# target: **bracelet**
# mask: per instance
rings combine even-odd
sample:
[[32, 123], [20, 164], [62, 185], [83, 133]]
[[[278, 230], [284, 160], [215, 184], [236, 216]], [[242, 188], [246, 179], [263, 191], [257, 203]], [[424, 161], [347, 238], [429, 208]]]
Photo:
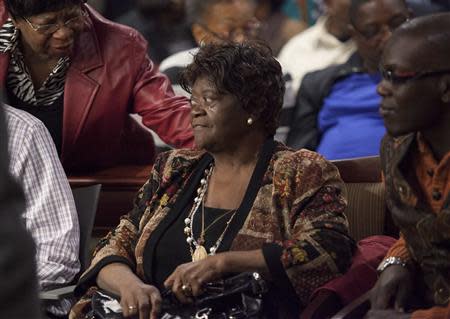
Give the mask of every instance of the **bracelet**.
[[403, 267], [406, 267], [407, 265], [405, 261], [398, 257], [391, 256], [382, 261], [377, 268], [378, 275], [379, 274], [382, 272], [388, 267], [392, 265], [399, 265]]

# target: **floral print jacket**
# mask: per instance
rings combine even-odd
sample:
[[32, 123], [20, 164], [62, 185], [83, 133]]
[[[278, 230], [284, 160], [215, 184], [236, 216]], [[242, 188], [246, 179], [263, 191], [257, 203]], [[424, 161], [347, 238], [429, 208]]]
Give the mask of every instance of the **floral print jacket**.
[[[255, 190], [255, 195], [248, 204], [248, 211], [244, 213], [235, 234], [229, 241], [229, 250], [245, 250], [262, 249], [275, 286], [279, 286], [280, 291], [292, 291], [300, 310], [304, 307], [313, 291], [330, 280], [344, 273], [350, 265], [355, 242], [349, 236], [347, 219], [344, 214], [346, 203], [344, 196], [344, 185], [336, 167], [318, 154], [304, 149], [295, 152], [280, 143], [270, 140], [264, 146], [249, 186]], [[156, 162], [149, 179], [136, 196], [134, 208], [130, 213], [122, 217], [119, 225], [99, 242], [91, 266], [82, 276], [77, 288], [78, 295], [86, 293], [90, 286], [95, 285], [95, 278], [101, 268], [112, 262], [122, 262], [127, 264], [147, 283], [149, 279], [144, 272], [144, 254], [148, 241], [152, 241], [168, 219], [172, 218], [180, 201], [190, 190], [195, 191], [198, 183], [192, 179], [196, 171], [202, 170], [212, 161], [212, 157], [203, 151], [187, 150], [175, 150], [160, 154]], [[89, 294], [72, 309], [71, 318], [83, 318], [80, 314]], [[246, 194], [244, 201], [249, 200]]]

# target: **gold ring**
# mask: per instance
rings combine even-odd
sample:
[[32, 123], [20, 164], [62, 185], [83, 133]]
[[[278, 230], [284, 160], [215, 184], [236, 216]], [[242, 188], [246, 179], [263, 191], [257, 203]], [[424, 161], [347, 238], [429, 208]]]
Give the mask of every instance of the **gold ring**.
[[190, 286], [185, 284], [183, 284], [181, 288], [181, 289], [186, 296], [191, 296], [192, 294], [192, 290]]

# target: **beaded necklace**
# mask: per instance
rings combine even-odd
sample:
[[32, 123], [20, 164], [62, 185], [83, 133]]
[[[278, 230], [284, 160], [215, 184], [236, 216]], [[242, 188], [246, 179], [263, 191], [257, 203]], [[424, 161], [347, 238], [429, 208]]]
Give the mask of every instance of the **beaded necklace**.
[[[218, 221], [230, 213], [233, 212], [233, 213], [227, 222], [223, 231], [214, 245], [209, 248], [209, 255], [215, 255], [216, 252], [222, 241], [225, 234], [228, 229], [231, 222], [236, 214], [237, 210], [230, 210], [222, 214], [217, 218], [205, 229], [204, 220], [205, 213], [204, 211], [206, 195], [210, 177], [214, 168], [212, 165], [205, 170], [205, 177], [201, 179], [199, 188], [197, 190], [197, 195], [194, 199], [194, 203], [189, 213], [188, 217], [184, 220], [185, 224], [184, 232], [187, 237], [186, 240], [189, 246], [192, 259], [192, 261], [198, 261], [207, 258], [208, 254], [204, 245], [205, 243], [205, 235], [207, 230]], [[193, 231], [193, 223], [195, 215], [198, 212], [201, 205], [202, 219], [200, 236], [196, 241]]]

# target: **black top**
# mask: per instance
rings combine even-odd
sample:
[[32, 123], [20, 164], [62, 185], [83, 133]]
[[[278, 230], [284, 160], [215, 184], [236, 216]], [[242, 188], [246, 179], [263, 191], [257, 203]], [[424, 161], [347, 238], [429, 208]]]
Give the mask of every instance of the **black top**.
[[64, 94], [60, 94], [62, 95], [51, 105], [47, 106], [37, 106], [29, 104], [24, 102], [18, 98], [7, 88], [7, 95], [9, 104], [14, 107], [25, 111], [31, 114], [43, 122], [50, 134], [57, 149], [58, 155], [61, 155], [62, 147], [62, 136], [63, 116]]
[[[189, 245], [186, 240], [187, 236], [184, 233], [185, 224], [184, 221], [188, 216], [191, 209], [192, 205], [189, 205], [185, 208], [185, 212], [164, 232], [155, 248], [154, 257], [158, 262], [153, 264], [153, 269], [145, 269], [146, 272], [153, 272], [154, 285], [161, 289], [164, 287], [163, 283], [168, 277], [175, 270], [178, 265], [192, 261]], [[211, 247], [215, 245], [218, 239], [225, 229], [227, 221], [233, 216], [234, 211], [230, 212], [227, 210], [222, 209], [205, 207], [204, 211], [205, 215], [205, 229], [210, 225], [212, 226], [205, 232], [205, 242], [204, 246], [208, 252]], [[194, 215], [193, 224], [193, 233], [196, 240], [200, 237], [201, 229], [201, 220], [202, 210], [200, 206]], [[211, 224], [222, 215], [225, 215], [212, 225]], [[226, 233], [232, 231], [231, 224]], [[147, 267], [151, 264], [146, 264]]]

